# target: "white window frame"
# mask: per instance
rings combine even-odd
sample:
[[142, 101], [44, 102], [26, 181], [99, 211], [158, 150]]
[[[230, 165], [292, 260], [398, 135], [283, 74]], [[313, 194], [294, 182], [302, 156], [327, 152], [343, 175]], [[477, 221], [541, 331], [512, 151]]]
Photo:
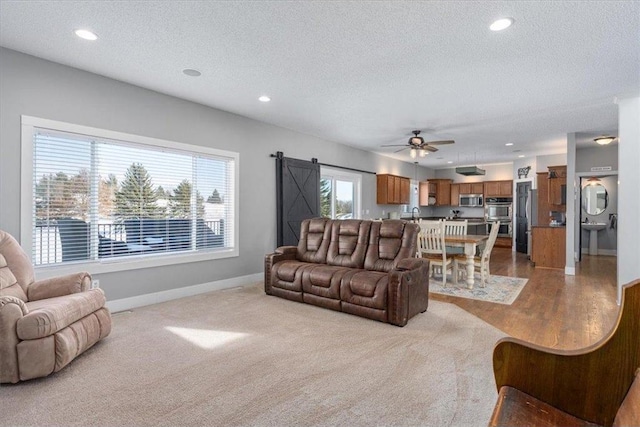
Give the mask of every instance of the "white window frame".
[[240, 186], [239, 175], [240, 164], [239, 153], [131, 134], [86, 126], [22, 115], [21, 120], [21, 226], [21, 246], [28, 255], [32, 255], [32, 244], [33, 218], [31, 214], [34, 208], [33, 185], [33, 136], [37, 128], [86, 135], [98, 138], [102, 138], [196, 153], [232, 158], [235, 163], [233, 180], [234, 208], [232, 230], [233, 247], [214, 251], [154, 254], [150, 256], [122, 257], [114, 257], [52, 265], [35, 266], [39, 279], [78, 272], [84, 269], [94, 274], [122, 271], [235, 257], [239, 257], [239, 190]]
[[[321, 179], [332, 179], [332, 197], [335, 197], [335, 180], [348, 181], [353, 183], [354, 187], [354, 198], [353, 205], [354, 219], [361, 219], [361, 199], [362, 177], [360, 174], [348, 172], [344, 171], [344, 170], [321, 166]], [[331, 214], [333, 218], [335, 215], [335, 204], [333, 199], [332, 203]]]

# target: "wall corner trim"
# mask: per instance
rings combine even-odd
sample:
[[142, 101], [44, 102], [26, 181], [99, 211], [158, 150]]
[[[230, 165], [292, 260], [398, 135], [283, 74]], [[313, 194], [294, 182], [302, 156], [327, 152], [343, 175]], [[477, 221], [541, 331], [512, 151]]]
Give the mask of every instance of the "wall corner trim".
[[575, 276], [575, 267], [571, 267], [567, 266], [565, 268], [565, 275], [570, 275]]
[[114, 313], [163, 302], [218, 290], [248, 285], [263, 280], [264, 273], [253, 274], [194, 285], [183, 287], [125, 298], [109, 301], [105, 304], [111, 312]]

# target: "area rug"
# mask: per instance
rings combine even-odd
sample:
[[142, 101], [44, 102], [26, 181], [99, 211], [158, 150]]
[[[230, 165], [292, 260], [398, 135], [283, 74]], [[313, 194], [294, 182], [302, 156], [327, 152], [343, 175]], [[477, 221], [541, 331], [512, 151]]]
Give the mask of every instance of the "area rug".
[[522, 278], [491, 275], [484, 288], [480, 286], [480, 276], [476, 273], [475, 282], [473, 289], [468, 289], [465, 281], [461, 279], [456, 286], [448, 277], [447, 286], [443, 288], [441, 279], [438, 276], [430, 278], [429, 291], [434, 293], [458, 297], [478, 300], [509, 305], [514, 302], [528, 281], [528, 278]]
[[452, 304], [430, 301], [428, 311], [413, 318], [402, 328], [356, 316], [265, 295], [261, 284], [185, 298], [114, 315], [112, 334], [57, 373], [45, 378], [0, 387], [1, 426], [471, 426], [486, 425], [497, 398], [492, 368], [492, 346], [505, 334]]

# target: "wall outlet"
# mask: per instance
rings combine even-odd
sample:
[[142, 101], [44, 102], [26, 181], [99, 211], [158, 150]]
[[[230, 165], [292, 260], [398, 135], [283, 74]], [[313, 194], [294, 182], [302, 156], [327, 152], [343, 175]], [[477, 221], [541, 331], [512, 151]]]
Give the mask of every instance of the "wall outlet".
[[100, 287], [100, 281], [96, 279], [91, 281], [91, 289], [95, 289]]

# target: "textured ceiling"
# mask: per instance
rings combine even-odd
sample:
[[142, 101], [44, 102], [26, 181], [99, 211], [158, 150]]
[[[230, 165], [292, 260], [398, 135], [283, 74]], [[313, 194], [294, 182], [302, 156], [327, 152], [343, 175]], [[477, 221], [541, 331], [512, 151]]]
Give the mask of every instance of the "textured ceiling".
[[[617, 130], [616, 96], [638, 95], [640, 84], [640, 7], [639, 1], [452, 2], [253, 1], [249, 2], [163, 1], [5, 1], [0, 1], [0, 45], [5, 47], [308, 134], [389, 155], [394, 149], [380, 149], [381, 144], [406, 142], [412, 129], [422, 129], [425, 139], [455, 139], [457, 144], [440, 147], [440, 151], [420, 160], [421, 165], [438, 168], [471, 163], [485, 164], [511, 161], [521, 153], [527, 156], [566, 152], [566, 133], [579, 132], [590, 136]], [[515, 18], [514, 26], [497, 34], [487, 28], [494, 19], [507, 16]], [[100, 38], [94, 43], [77, 38], [72, 31], [80, 27], [92, 29]], [[199, 78], [186, 77], [181, 70], [194, 67], [203, 73]], [[265, 93], [273, 99], [266, 105], [256, 100]], [[406, 151], [395, 156], [411, 162]]]

